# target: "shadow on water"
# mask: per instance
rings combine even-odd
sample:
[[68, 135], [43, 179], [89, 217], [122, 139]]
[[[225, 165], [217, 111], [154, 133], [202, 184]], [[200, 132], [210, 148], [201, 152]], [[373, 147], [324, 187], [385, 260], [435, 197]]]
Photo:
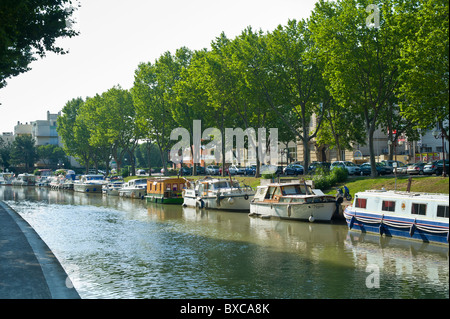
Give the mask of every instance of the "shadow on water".
[[[16, 210], [34, 227], [60, 260], [83, 298], [448, 298], [448, 248], [406, 241], [393, 240], [348, 231], [346, 225], [322, 224], [251, 218], [244, 213], [198, 210], [170, 205], [147, 204], [143, 201], [91, 194], [85, 194], [36, 188], [0, 187], [0, 197]], [[377, 273], [378, 268], [378, 287], [371, 287], [371, 281]]]

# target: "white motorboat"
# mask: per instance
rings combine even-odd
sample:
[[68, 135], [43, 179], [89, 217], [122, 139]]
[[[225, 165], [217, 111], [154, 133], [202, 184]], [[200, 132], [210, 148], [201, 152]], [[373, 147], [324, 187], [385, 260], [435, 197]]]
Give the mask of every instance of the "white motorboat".
[[5, 173], [0, 173], [0, 185], [12, 185], [13, 173], [7, 172]]
[[50, 177], [49, 181], [49, 185], [51, 189], [58, 189], [62, 188], [62, 187], [64, 180], [62, 175], [58, 175], [60, 176], [54, 176]]
[[145, 178], [141, 179], [133, 179], [124, 184], [123, 186], [118, 192], [120, 197], [138, 198], [143, 199], [145, 196], [147, 192], [147, 180], [148, 179]]
[[238, 181], [226, 179], [216, 179], [206, 178], [198, 181], [189, 188], [184, 190], [183, 195], [183, 206], [237, 211], [248, 211], [250, 208], [250, 202], [255, 194], [255, 191], [249, 186], [241, 186]]
[[325, 195], [320, 189], [312, 189], [311, 185], [307, 185], [307, 183], [298, 182], [284, 183], [272, 183], [262, 186], [258, 186], [254, 199], [250, 204], [250, 216], [271, 217], [278, 217], [284, 219], [304, 220], [315, 221], [330, 221], [336, 209], [336, 200], [334, 196]]
[[89, 174], [90, 175], [85, 175], [81, 176], [80, 180], [74, 182], [73, 187], [74, 191], [78, 192], [91, 193], [101, 193], [103, 184], [105, 184], [104, 176], [103, 175], [99, 175]]
[[42, 176], [36, 180], [35, 186], [40, 187], [48, 187], [50, 184], [50, 179], [46, 176]]
[[15, 186], [34, 186], [36, 181], [36, 176], [32, 174], [25, 173], [23, 174], [19, 174], [16, 179], [13, 179], [12, 181], [12, 185]]
[[122, 180], [115, 180], [113, 181], [109, 181], [107, 184], [103, 185], [103, 189], [102, 190], [103, 194], [109, 195], [112, 196], [119, 196], [119, 190], [123, 187], [124, 183], [124, 181]]

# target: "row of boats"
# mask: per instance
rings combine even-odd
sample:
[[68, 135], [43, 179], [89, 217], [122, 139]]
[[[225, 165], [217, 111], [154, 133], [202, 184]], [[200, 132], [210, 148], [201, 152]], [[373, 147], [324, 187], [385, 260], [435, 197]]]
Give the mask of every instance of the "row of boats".
[[[102, 193], [106, 195], [145, 199], [148, 203], [175, 204], [202, 209], [211, 209], [246, 212], [252, 217], [269, 218], [273, 217], [312, 222], [316, 221], [329, 222], [340, 212], [341, 202], [336, 197], [324, 194], [321, 190], [313, 188], [313, 183], [303, 180], [294, 180], [282, 183], [269, 183], [253, 188], [230, 178], [213, 178], [207, 177], [195, 181], [177, 177], [162, 177], [133, 179], [127, 182], [118, 177], [106, 179], [101, 175], [84, 175], [77, 181], [73, 173], [65, 176], [35, 179], [34, 185], [51, 187], [57, 189], [65, 189], [86, 193]], [[449, 195], [378, 190], [370, 190], [356, 193], [352, 204], [345, 208], [342, 215], [350, 229], [365, 232], [377, 233], [382, 236], [403, 237], [422, 241], [448, 244], [449, 236]], [[31, 185], [34, 175], [22, 174], [10, 183], [19, 186]]]

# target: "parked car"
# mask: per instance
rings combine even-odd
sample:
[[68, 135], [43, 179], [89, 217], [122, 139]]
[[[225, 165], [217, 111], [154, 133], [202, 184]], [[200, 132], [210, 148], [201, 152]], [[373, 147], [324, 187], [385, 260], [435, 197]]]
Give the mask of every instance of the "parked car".
[[210, 165], [208, 166], [207, 166], [206, 170], [206, 174], [211, 175], [219, 175], [220, 173], [220, 167], [217, 165]]
[[311, 174], [315, 174], [315, 173], [318, 168], [321, 169], [326, 172], [330, 170], [331, 164], [332, 163], [324, 162], [312, 162], [308, 168], [308, 173]]
[[399, 173], [399, 168], [405, 166], [405, 164], [403, 162], [394, 160], [385, 160], [381, 161], [382, 164], [390, 168], [393, 174], [395, 168], [394, 165], [395, 165], [394, 163], [398, 164], [396, 165], [397, 169], [397, 173]]
[[[443, 169], [443, 160], [438, 160], [437, 163], [436, 175], [442, 175]], [[449, 174], [450, 168], [449, 164], [450, 166], [449, 160], [445, 160], [445, 163], [446, 173]]]
[[288, 166], [284, 168], [284, 174], [287, 175], [300, 175], [304, 174], [304, 169], [302, 165], [298, 164], [289, 164]]
[[199, 175], [204, 175], [206, 174], [206, 170], [205, 167], [201, 166], [197, 166], [196, 169], [196, 174]]
[[232, 175], [243, 175], [245, 173], [245, 169], [239, 166], [235, 165], [230, 165], [228, 168], [229, 173]]
[[426, 175], [429, 175], [436, 174], [437, 164], [438, 161], [432, 161], [434, 162], [429, 162], [425, 165], [423, 169], [423, 173]]
[[250, 165], [245, 168], [245, 170], [244, 174], [247, 175], [255, 175], [256, 173], [256, 165]]
[[358, 175], [360, 174], [360, 170], [359, 166], [358, 166], [352, 162], [348, 161], [336, 161], [331, 164], [331, 170], [335, 169], [337, 167], [341, 167], [346, 169], [349, 175]]
[[[383, 163], [376, 163], [376, 167], [377, 173], [378, 176], [383, 175], [391, 174], [392, 173], [391, 168], [382, 164]], [[371, 173], [371, 166], [370, 162], [369, 162], [361, 164], [360, 167], [360, 175], [370, 175]]]
[[179, 171], [179, 175], [185, 176], [187, 175], [191, 175], [192, 173], [192, 169], [189, 167], [187, 167], [183, 166]]
[[398, 164], [397, 168], [397, 172], [395, 173], [400, 174], [407, 174], [407, 170], [408, 164], [406, 164], [399, 162], [402, 164]]
[[400, 172], [404, 174], [408, 174], [407, 170], [408, 170], [409, 167], [414, 165], [416, 163], [408, 163], [404, 165], [406, 165], [406, 169], [405, 167], [401, 167], [400, 170]]
[[407, 173], [411, 175], [414, 174], [424, 175], [423, 174], [423, 169], [425, 165], [425, 163], [415, 163], [407, 168]]
[[146, 171], [142, 169], [138, 169], [136, 173], [138, 175], [146, 175]]

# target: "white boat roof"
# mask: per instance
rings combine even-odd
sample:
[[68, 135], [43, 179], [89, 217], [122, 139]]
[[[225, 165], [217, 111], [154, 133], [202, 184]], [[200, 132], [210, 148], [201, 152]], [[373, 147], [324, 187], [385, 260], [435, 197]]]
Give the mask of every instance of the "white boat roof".
[[449, 194], [433, 193], [415, 192], [397, 191], [375, 190], [366, 190], [366, 191], [355, 193], [355, 197], [365, 196], [372, 197], [397, 198], [400, 199], [413, 199], [436, 200], [444, 200], [449, 201]]

